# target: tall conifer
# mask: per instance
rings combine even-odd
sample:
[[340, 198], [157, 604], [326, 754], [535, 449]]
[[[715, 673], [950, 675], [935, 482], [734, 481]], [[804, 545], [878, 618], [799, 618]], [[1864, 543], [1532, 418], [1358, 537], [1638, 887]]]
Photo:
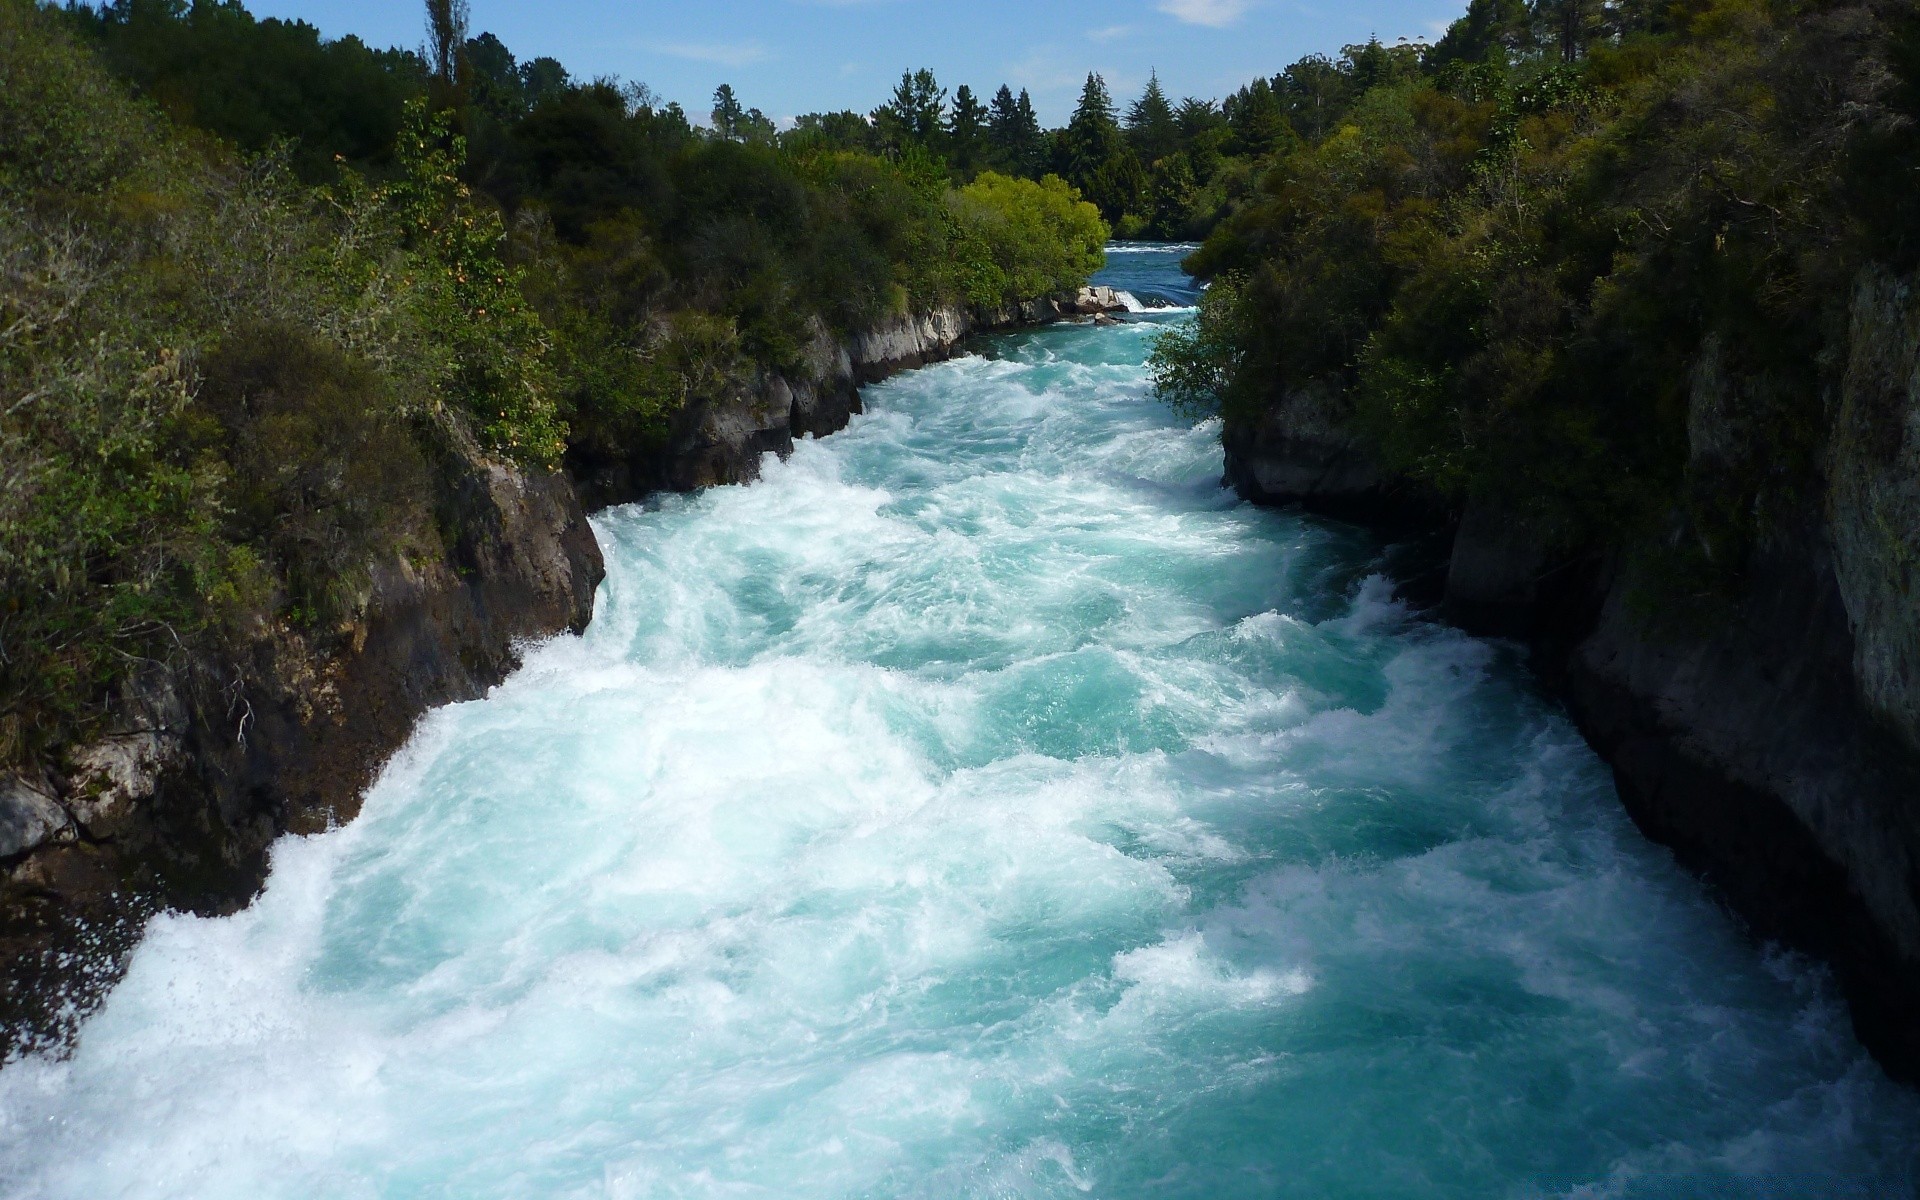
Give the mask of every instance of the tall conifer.
[[1174, 152], [1179, 146], [1180, 132], [1172, 106], [1153, 72], [1141, 97], [1130, 106], [1125, 123], [1128, 136], [1135, 150], [1144, 162], [1152, 163]]

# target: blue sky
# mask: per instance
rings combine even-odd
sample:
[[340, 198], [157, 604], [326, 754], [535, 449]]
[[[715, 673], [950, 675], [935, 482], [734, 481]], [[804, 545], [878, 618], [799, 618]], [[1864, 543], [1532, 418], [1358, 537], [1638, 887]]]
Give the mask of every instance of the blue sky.
[[[1465, 0], [1323, 0], [1311, 4], [1282, 0], [1027, 0], [707, 0], [698, 4], [605, 0], [471, 0], [473, 31], [494, 31], [520, 58], [553, 55], [577, 75], [613, 75], [642, 82], [703, 118], [716, 84], [732, 82], [744, 103], [779, 119], [814, 110], [870, 109], [881, 102], [904, 68], [931, 67], [948, 89], [966, 82], [985, 96], [1003, 82], [1029, 88], [1045, 122], [1063, 123], [1087, 71], [1100, 71], [1122, 102], [1136, 94], [1154, 68], [1171, 94], [1216, 97], [1311, 52], [1328, 52], [1376, 33], [1383, 41], [1433, 36], [1465, 8]], [[249, 0], [256, 15], [304, 18], [330, 36], [353, 33], [376, 45], [417, 46], [422, 40], [422, 6], [408, 0]]]

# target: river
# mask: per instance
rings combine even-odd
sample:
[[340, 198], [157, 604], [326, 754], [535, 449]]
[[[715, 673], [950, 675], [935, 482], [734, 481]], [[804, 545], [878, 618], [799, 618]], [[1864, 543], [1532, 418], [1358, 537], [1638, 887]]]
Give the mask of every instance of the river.
[[[850, 429], [768, 464], [763, 482], [610, 510], [594, 520], [610, 569], [589, 631], [542, 645], [487, 699], [431, 713], [344, 830], [280, 843], [265, 894], [237, 917], [157, 919], [70, 1059], [27, 1058], [0, 1071], [0, 1191], [13, 1198], [541, 1197], [1909, 1197], [1920, 1174], [1920, 1105], [1865, 1058], [1823, 973], [1753, 941], [1623, 815], [1605, 768], [1527, 677], [1519, 650], [1432, 624], [1393, 598], [1380, 541], [1355, 527], [1243, 505], [1221, 487], [1217, 428], [1183, 423], [1149, 396], [1142, 365], [1154, 331], [1184, 314], [1159, 310], [1114, 328], [1069, 325], [1021, 334], [876, 387]], [[1192, 301], [1173, 249], [1121, 247], [1104, 278], [1151, 302]]]

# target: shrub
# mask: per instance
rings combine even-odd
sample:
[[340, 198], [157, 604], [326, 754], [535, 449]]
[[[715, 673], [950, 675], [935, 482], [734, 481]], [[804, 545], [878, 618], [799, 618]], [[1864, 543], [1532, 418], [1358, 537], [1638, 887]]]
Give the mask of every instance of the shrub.
[[1014, 301], [1076, 289], [1104, 264], [1104, 245], [1112, 233], [1098, 211], [1056, 175], [1037, 182], [986, 172], [956, 194], [953, 204], [962, 228], [971, 231], [982, 243], [992, 269], [993, 295], [975, 297], [986, 302]]

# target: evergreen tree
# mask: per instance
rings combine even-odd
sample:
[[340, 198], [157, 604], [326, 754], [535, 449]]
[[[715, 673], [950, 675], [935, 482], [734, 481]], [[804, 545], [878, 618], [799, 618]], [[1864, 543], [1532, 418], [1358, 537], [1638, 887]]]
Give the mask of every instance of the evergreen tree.
[[955, 92], [947, 128], [950, 163], [964, 175], [970, 175], [978, 165], [985, 149], [985, 138], [988, 122], [988, 109], [980, 103], [968, 85], [961, 85]]
[[1444, 35], [1428, 54], [1428, 66], [1441, 69], [1453, 63], [1494, 63], [1502, 67], [1530, 47], [1532, 38], [1527, 0], [1470, 0], [1466, 14], [1451, 24]]
[[1058, 164], [1064, 177], [1079, 186], [1124, 150], [1125, 145], [1109, 92], [1103, 79], [1098, 74], [1088, 74], [1079, 103], [1061, 139]]
[[1203, 185], [1211, 180], [1219, 168], [1223, 157], [1223, 147], [1229, 136], [1223, 116], [1214, 102], [1189, 97], [1183, 100], [1175, 115], [1184, 147], [1182, 153], [1197, 185]]
[[465, 43], [464, 56], [470, 79], [470, 98], [474, 106], [497, 120], [506, 121], [521, 115], [527, 107], [526, 89], [520, 69], [511, 51], [492, 33], [484, 33]]
[[1027, 90], [1023, 88], [1019, 94], [1016, 104], [1018, 134], [1025, 173], [1035, 176], [1042, 174], [1047, 157], [1048, 140], [1039, 120]]
[[987, 136], [993, 161], [1000, 169], [1015, 175], [1031, 177], [1038, 175], [1044, 156], [1044, 136], [1027, 92], [1023, 90], [1017, 100], [1009, 87], [1002, 85], [995, 94], [988, 111]]
[[1143, 162], [1153, 163], [1179, 149], [1180, 129], [1172, 107], [1160, 85], [1155, 71], [1151, 75], [1143, 95], [1129, 109], [1125, 123], [1127, 133], [1132, 146]]
[[1359, 95], [1350, 71], [1323, 55], [1310, 55], [1289, 66], [1276, 81], [1278, 95], [1289, 122], [1298, 133], [1310, 142], [1318, 143], [1332, 132]]
[[542, 56], [521, 64], [519, 68], [524, 93], [529, 107], [536, 105], [546, 98], [559, 95], [567, 91], [571, 84], [570, 76], [562, 64], [556, 59]]
[[917, 71], [905, 72], [888, 102], [872, 114], [884, 145], [898, 153], [914, 145], [935, 153], [942, 148], [947, 91], [938, 86], [936, 78], [930, 70], [923, 68]]
[[743, 132], [746, 114], [731, 85], [723, 83], [715, 90], [711, 115], [712, 126], [716, 134], [725, 139], [737, 140]]
[[1293, 132], [1287, 121], [1277, 95], [1268, 80], [1259, 79], [1230, 98], [1227, 115], [1233, 138], [1232, 147], [1235, 153], [1256, 157], [1272, 153], [1294, 139]]
[[1105, 81], [1097, 74], [1089, 74], [1076, 110], [1057, 144], [1056, 160], [1061, 174], [1090, 201], [1099, 206], [1105, 219], [1114, 224], [1137, 204], [1145, 179], [1137, 156], [1125, 142]]

